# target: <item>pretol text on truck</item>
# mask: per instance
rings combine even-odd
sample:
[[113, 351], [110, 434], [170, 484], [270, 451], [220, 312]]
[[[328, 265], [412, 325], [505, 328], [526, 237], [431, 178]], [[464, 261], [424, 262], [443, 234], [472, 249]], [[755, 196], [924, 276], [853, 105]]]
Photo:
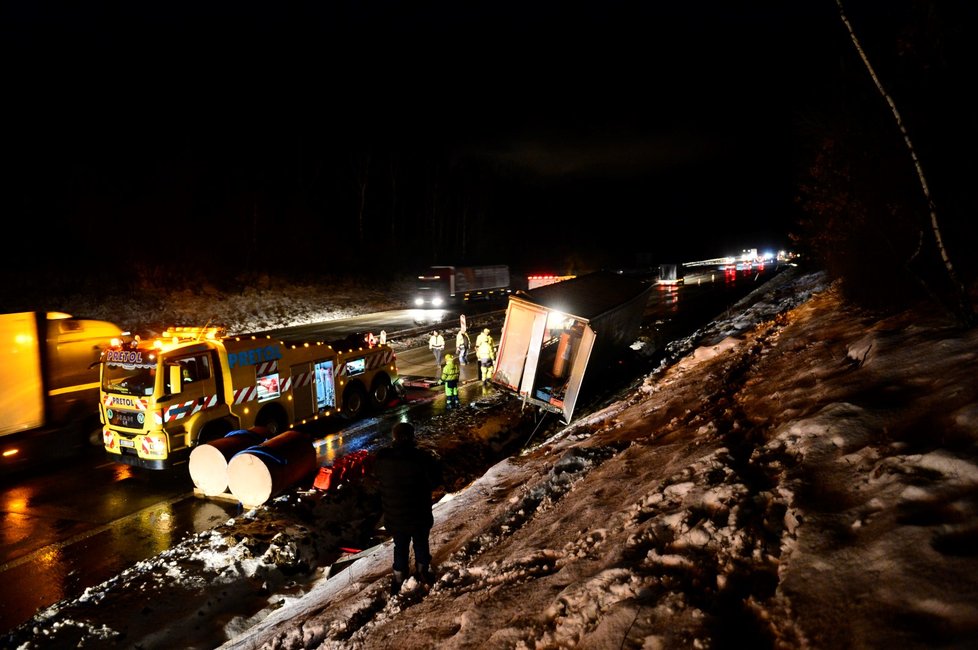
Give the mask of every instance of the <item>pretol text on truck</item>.
[[431, 266], [418, 276], [413, 304], [420, 308], [440, 308], [471, 301], [482, 300], [505, 299], [511, 292], [511, 280], [508, 265], [489, 265], [485, 266]]
[[76, 318], [61, 312], [21, 312], [0, 314], [0, 446], [0, 470], [14, 470], [47, 459], [66, 456], [97, 438], [99, 427], [98, 413], [99, 359], [102, 351], [121, 339], [122, 330], [111, 322]]
[[135, 340], [105, 351], [101, 365], [101, 396], [102, 436], [107, 456], [116, 461], [147, 469], [165, 469], [187, 461], [193, 447], [222, 437], [231, 431], [262, 426], [269, 438], [302, 424], [333, 415], [355, 420], [369, 410], [379, 410], [393, 398], [399, 381], [395, 354], [391, 346], [349, 339], [341, 344], [287, 342], [252, 336], [225, 336], [216, 328], [177, 327], [169, 329], [154, 341]]

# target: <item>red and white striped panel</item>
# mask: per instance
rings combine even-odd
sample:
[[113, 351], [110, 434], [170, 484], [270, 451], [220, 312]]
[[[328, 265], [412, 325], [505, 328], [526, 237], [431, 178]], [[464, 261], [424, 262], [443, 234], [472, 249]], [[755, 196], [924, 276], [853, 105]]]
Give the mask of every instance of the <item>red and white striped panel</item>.
[[206, 397], [202, 403], [197, 400], [193, 400], [171, 406], [167, 410], [164, 418], [166, 422], [182, 419], [195, 414], [205, 409], [210, 408], [217, 404], [217, 394]]
[[271, 373], [276, 372], [278, 368], [278, 364], [277, 360], [272, 360], [259, 363], [256, 367], [256, 375], [260, 377], [264, 376]]
[[192, 408], [195, 403], [195, 400], [184, 402], [171, 405], [165, 412], [165, 421], [168, 422], [181, 419], [192, 413]]
[[234, 391], [234, 399], [233, 403], [236, 405], [244, 404], [243, 403], [257, 399], [258, 395], [258, 390], [257, 386], [248, 386], [250, 387], [241, 388]]
[[314, 382], [315, 374], [311, 372], [306, 373], [299, 373], [292, 377], [287, 378], [283, 381], [282, 392], [287, 392], [299, 387], [308, 386]]

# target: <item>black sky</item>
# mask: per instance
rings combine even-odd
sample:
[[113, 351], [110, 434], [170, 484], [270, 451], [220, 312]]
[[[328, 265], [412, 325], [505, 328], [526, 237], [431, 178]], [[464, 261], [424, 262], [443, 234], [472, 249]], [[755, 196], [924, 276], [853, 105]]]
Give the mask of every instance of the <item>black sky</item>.
[[[5, 211], [18, 225], [19, 255], [35, 260], [84, 247], [89, 260], [110, 239], [167, 228], [192, 225], [199, 237], [207, 228], [252, 257], [278, 239], [350, 241], [357, 216], [358, 173], [368, 168], [367, 229], [380, 229], [400, 262], [449, 262], [449, 257], [511, 257], [516, 264], [556, 265], [589, 252], [630, 261], [719, 255], [741, 246], [784, 246], [792, 218], [793, 179], [801, 157], [796, 121], [822, 84], [842, 37], [832, 3], [731, 2], [299, 2], [37, 3], [5, 2], [2, 16], [5, 92]], [[464, 233], [447, 221], [470, 223]]]

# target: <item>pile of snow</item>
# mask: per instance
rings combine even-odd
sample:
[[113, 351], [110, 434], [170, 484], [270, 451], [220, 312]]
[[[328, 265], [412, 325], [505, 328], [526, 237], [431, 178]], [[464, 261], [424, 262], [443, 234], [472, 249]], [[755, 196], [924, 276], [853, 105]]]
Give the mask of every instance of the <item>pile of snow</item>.
[[978, 331], [963, 331], [920, 310], [882, 317], [852, 309], [818, 274], [782, 274], [722, 319], [672, 346], [668, 360], [618, 401], [571, 424], [436, 504], [432, 543], [438, 579], [429, 591], [410, 578], [396, 597], [389, 594], [391, 547], [385, 543], [338, 572], [308, 566], [348, 517], [343, 501], [311, 503], [303, 494], [284, 497], [208, 533], [202, 533], [73, 600], [50, 608], [7, 638], [8, 647], [360, 648], [396, 647], [591, 648], [607, 647], [962, 648], [978, 646], [978, 342]]

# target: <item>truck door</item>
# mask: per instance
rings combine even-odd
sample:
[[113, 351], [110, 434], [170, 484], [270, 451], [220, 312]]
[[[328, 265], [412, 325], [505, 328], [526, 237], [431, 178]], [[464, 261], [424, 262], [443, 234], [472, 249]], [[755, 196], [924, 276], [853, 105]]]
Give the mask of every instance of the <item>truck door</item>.
[[294, 419], [299, 420], [317, 414], [313, 405], [315, 385], [312, 364], [307, 363], [290, 366], [290, 370], [293, 386], [293, 399]]
[[595, 342], [596, 334], [590, 326], [585, 325], [578, 345], [572, 353], [570, 377], [569, 377], [562, 405], [562, 411], [565, 423], [570, 423], [583, 381]]
[[168, 361], [167, 385], [166, 392], [179, 397], [175, 400], [185, 406], [191, 401], [196, 402], [200, 407], [212, 401], [212, 397], [219, 396], [216, 378], [212, 368], [210, 353], [205, 351], [191, 355], [176, 357]]
[[504, 325], [496, 360], [493, 380], [512, 390], [525, 394], [530, 393], [535, 378], [537, 362], [547, 319], [547, 310], [511, 300]]

